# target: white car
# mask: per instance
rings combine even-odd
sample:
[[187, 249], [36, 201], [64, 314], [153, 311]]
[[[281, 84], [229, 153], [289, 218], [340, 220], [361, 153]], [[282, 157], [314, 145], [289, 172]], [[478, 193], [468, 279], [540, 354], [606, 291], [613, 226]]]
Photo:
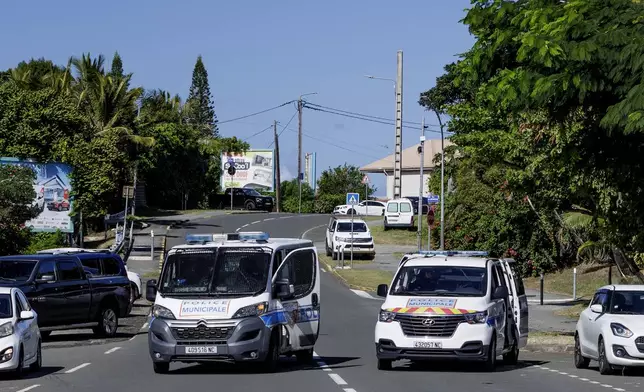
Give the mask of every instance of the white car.
[[367, 224], [362, 219], [354, 219], [344, 218], [332, 217], [327, 228], [325, 244], [326, 244], [326, 255], [335, 259], [343, 248], [345, 257], [353, 251], [354, 255], [365, 255], [372, 259], [375, 257], [375, 245], [371, 233]]
[[389, 200], [386, 205], [384, 215], [384, 230], [387, 230], [391, 228], [407, 228], [411, 230], [415, 228], [415, 215], [413, 205], [410, 199], [402, 198], [400, 199]]
[[610, 374], [615, 368], [634, 367], [644, 367], [644, 285], [608, 285], [599, 289], [595, 294], [589, 306], [580, 314], [575, 333], [575, 343], [574, 360], [576, 368], [587, 368], [591, 359], [597, 361], [600, 374]]
[[0, 287], [0, 371], [5, 372], [12, 371], [18, 379], [22, 376], [26, 367], [36, 371], [42, 367], [41, 342], [41, 336], [37, 321], [37, 314], [31, 307], [23, 292], [19, 288], [7, 287]]
[[395, 360], [444, 360], [448, 359], [483, 362], [486, 371], [495, 370], [497, 357], [502, 355], [505, 363], [517, 364], [520, 349], [527, 344], [528, 332], [528, 304], [521, 278], [515, 271], [514, 260], [489, 258], [486, 252], [448, 251], [428, 251], [405, 255], [393, 279], [391, 288], [384, 284], [378, 286], [378, 295], [386, 298], [381, 307], [375, 330], [375, 343], [379, 370], [390, 370]]
[[379, 201], [367, 200], [355, 205], [339, 205], [334, 208], [333, 214], [340, 215], [349, 215], [374, 216], [383, 216], [385, 209], [385, 203]]

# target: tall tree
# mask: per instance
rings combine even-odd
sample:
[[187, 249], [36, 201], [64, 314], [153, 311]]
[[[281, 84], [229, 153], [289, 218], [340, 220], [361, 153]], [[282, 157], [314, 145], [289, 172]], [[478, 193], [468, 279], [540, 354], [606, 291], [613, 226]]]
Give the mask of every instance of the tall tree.
[[24, 222], [38, 215], [37, 209], [32, 206], [35, 195], [33, 185], [35, 178], [35, 173], [31, 168], [12, 165], [0, 165], [0, 255], [4, 255], [20, 253], [28, 244], [28, 238], [29, 230], [24, 227]]
[[198, 128], [203, 136], [219, 137], [216, 115], [214, 108], [214, 102], [211, 93], [208, 80], [208, 74], [200, 54], [197, 59], [193, 72], [192, 79], [192, 83], [187, 101], [186, 122]]
[[110, 75], [114, 77], [123, 77], [124, 75], [123, 65], [122, 60], [118, 52], [115, 52], [112, 62]]

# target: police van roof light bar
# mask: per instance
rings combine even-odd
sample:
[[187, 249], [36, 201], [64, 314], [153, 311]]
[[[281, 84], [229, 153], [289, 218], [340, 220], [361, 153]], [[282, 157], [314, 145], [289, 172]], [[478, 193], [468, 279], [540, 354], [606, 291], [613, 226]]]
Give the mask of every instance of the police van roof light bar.
[[260, 241], [264, 242], [268, 241], [270, 237], [268, 233], [264, 232], [239, 232], [238, 235], [239, 241]]
[[211, 234], [188, 234], [185, 239], [186, 243], [191, 244], [200, 243], [198, 244], [203, 244], [214, 241], [213, 235]]
[[487, 251], [470, 251], [448, 250], [441, 251], [439, 250], [435, 251], [431, 250], [429, 251], [420, 251], [417, 253], [427, 256], [455, 256], [474, 257], [478, 256], [483, 257], [489, 256]]

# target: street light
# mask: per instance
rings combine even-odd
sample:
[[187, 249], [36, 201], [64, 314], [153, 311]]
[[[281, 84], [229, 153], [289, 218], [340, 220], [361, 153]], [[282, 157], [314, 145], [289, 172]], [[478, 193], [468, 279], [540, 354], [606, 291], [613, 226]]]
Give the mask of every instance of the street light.
[[317, 95], [317, 92], [312, 92], [300, 95], [298, 101], [298, 173], [299, 195], [299, 202], [298, 213], [301, 213], [301, 205], [302, 183], [302, 128], [302, 120], [303, 102], [302, 97], [312, 95]]

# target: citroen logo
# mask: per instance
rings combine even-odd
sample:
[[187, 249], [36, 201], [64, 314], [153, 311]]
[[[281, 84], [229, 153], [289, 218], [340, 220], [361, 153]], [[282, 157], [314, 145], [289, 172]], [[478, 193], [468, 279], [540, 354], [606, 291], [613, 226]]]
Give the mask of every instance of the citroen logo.
[[199, 320], [197, 324], [197, 326], [207, 326], [207, 322], [206, 321], [202, 319], [203, 320]]
[[431, 326], [435, 324], [435, 320], [427, 318], [428, 319], [423, 320], [422, 323], [422, 324], [427, 326]]

